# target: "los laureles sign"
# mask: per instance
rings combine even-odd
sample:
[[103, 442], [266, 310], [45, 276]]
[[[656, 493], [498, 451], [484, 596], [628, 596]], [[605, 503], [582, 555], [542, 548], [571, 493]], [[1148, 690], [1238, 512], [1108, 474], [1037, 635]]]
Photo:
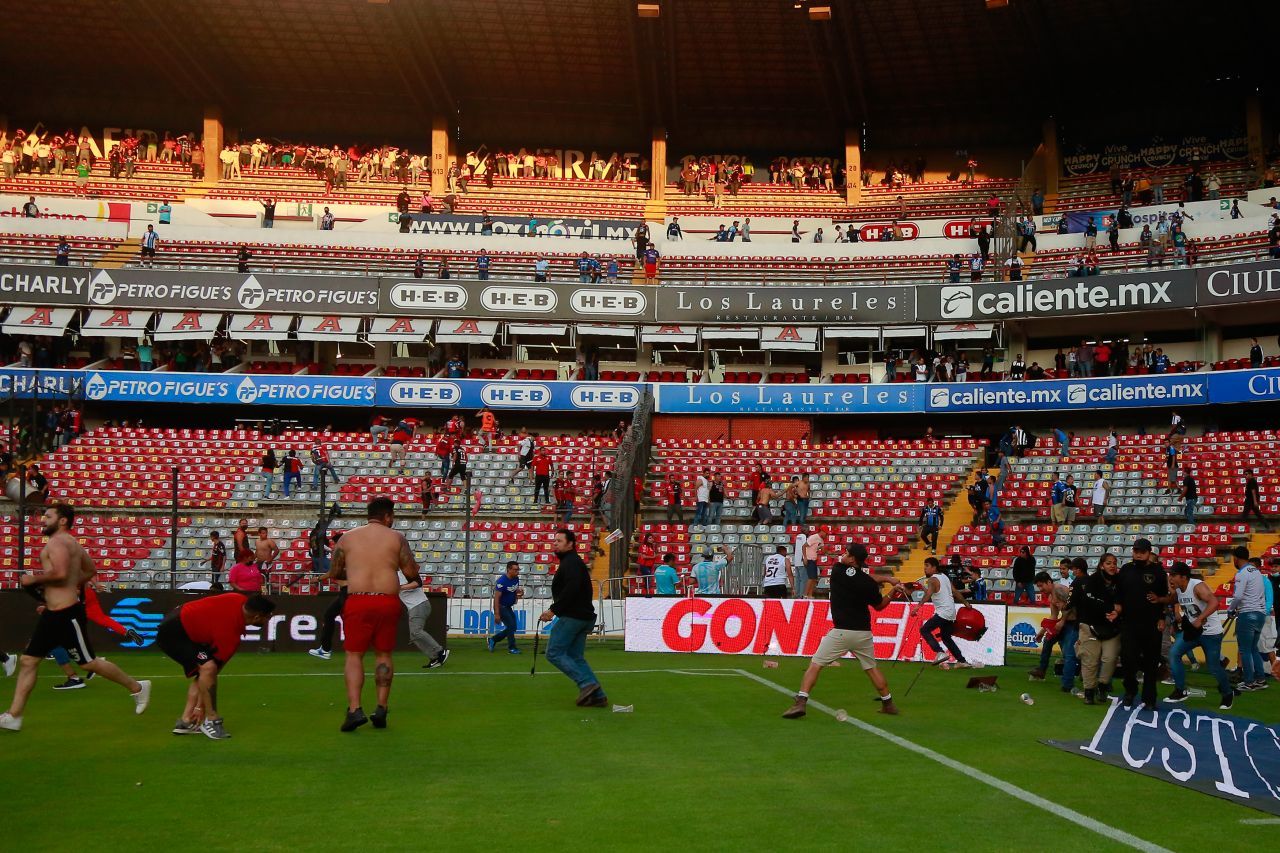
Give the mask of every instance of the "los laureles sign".
[[1137, 705], [1130, 711], [1117, 702], [1110, 707], [1090, 742], [1045, 741], [1054, 747], [1280, 816], [1280, 728], [1256, 721], [1226, 716], [1192, 708], [1161, 706], [1150, 712]]

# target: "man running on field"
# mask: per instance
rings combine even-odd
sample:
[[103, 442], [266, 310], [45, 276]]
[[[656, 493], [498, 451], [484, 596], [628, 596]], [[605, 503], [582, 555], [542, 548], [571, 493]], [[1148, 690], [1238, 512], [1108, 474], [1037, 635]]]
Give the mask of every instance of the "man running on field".
[[[405, 584], [419, 579], [419, 570], [405, 536], [391, 529], [394, 522], [394, 502], [388, 497], [379, 497], [369, 502], [367, 509], [368, 523], [345, 533], [334, 549], [329, 579], [347, 581], [348, 596], [343, 608], [346, 659], [344, 671], [348, 697], [348, 709], [341, 731], [350, 732], [372, 720], [374, 728], [386, 728], [387, 704], [393, 677], [392, 651], [395, 645], [401, 606], [399, 572], [403, 572]], [[364, 656], [370, 645], [374, 647], [376, 659], [375, 680], [377, 691], [377, 708], [370, 719], [361, 708], [361, 695], [364, 682]]]
[[218, 674], [238, 649], [242, 635], [248, 625], [265, 626], [274, 608], [274, 603], [258, 595], [249, 596], [234, 592], [194, 600], [181, 605], [176, 613], [166, 618], [157, 629], [157, 645], [166, 655], [181, 665], [186, 676], [192, 680], [183, 712], [172, 731], [177, 735], [202, 733], [214, 740], [229, 738], [216, 707]]
[[92, 561], [70, 531], [75, 519], [74, 508], [59, 502], [47, 508], [42, 517], [43, 528], [48, 540], [40, 555], [41, 571], [21, 576], [20, 585], [44, 600], [45, 610], [40, 614], [28, 645], [22, 656], [13, 702], [8, 711], [0, 715], [0, 729], [19, 731], [22, 727], [24, 707], [36, 682], [38, 668], [42, 660], [56, 648], [63, 647], [81, 668], [125, 687], [134, 698], [136, 715], [145, 712], [150, 697], [151, 681], [136, 681], [114, 664], [95, 657], [87, 635], [85, 606], [80, 599], [80, 589], [97, 573]]

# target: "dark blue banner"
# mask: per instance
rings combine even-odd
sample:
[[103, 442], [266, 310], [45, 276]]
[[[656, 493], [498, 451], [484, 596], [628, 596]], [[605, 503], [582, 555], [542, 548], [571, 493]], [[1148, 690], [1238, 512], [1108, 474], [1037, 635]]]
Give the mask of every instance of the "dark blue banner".
[[1044, 741], [1054, 747], [1280, 816], [1280, 728], [1253, 720], [1226, 716], [1201, 709], [1163, 705], [1150, 712], [1138, 705], [1130, 711], [1114, 701], [1090, 742]]

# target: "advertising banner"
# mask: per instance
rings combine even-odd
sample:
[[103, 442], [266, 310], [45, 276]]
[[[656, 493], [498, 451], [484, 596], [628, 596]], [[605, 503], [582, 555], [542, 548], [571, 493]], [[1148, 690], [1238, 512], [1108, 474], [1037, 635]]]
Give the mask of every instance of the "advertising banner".
[[1193, 271], [1185, 269], [1173, 269], [1080, 278], [1053, 279], [1027, 282], [987, 282], [918, 287], [917, 318], [923, 322], [993, 321], [1015, 318], [1043, 318], [1187, 308], [1195, 306], [1196, 289]]
[[1273, 300], [1280, 297], [1280, 260], [1274, 260], [1235, 264], [1219, 267], [1196, 268], [1196, 301], [1201, 307]]
[[[163, 619], [182, 604], [212, 594], [207, 592], [191, 593], [163, 590], [116, 590], [99, 593], [99, 600], [106, 614], [141, 635], [144, 643], [137, 646], [93, 623], [89, 623], [89, 639], [98, 654], [143, 649], [154, 651], [156, 630]], [[330, 594], [299, 596], [269, 596], [277, 606], [267, 626], [251, 627], [244, 633], [238, 654], [254, 653], [262, 648], [284, 652], [303, 652], [316, 646], [323, 614], [335, 596]], [[2, 591], [0, 595], [0, 648], [24, 649], [36, 622], [36, 602], [26, 594], [16, 591]], [[446, 642], [446, 596], [441, 593], [426, 593], [432, 606], [425, 628], [441, 645]], [[408, 638], [407, 618], [402, 618], [399, 623], [397, 649], [415, 650]], [[339, 619], [339, 640], [344, 636]]]
[[853, 385], [707, 384], [654, 384], [658, 412], [666, 413], [703, 413], [840, 414], [869, 413], [901, 413], [922, 411], [924, 387], [915, 384], [887, 385]]
[[396, 379], [377, 379], [376, 404], [380, 406], [405, 407], [445, 407], [477, 410], [486, 407], [493, 409], [529, 409], [559, 411], [629, 411], [635, 409], [643, 396], [645, 385], [601, 382], [589, 382], [500, 380]]
[[910, 285], [831, 286], [802, 287], [747, 285], [730, 286], [693, 286], [667, 285], [656, 289], [657, 321], [668, 324], [767, 322], [817, 323], [868, 323], [911, 322], [916, 316], [916, 288]]
[[1049, 608], [1015, 607], [1007, 607], [1007, 647], [1011, 650], [1035, 652], [1040, 651], [1040, 643], [1035, 640], [1035, 635], [1040, 629], [1041, 621], [1049, 616]]
[[[492, 607], [493, 597], [481, 598], [466, 598], [454, 598], [449, 600], [449, 629], [454, 636], [489, 636], [499, 630]], [[532, 598], [527, 596], [518, 600], [513, 608], [517, 622], [517, 636], [531, 636], [536, 630], [546, 636], [553, 622], [539, 623], [537, 618], [552, 602], [547, 598]], [[597, 624], [607, 635], [620, 635], [624, 628], [621, 609], [607, 607], [599, 608]]]
[[1063, 170], [1065, 175], [1081, 175], [1108, 171], [1114, 165], [1124, 169], [1147, 169], [1223, 160], [1241, 160], [1248, 156], [1247, 138], [1241, 129], [1207, 135], [1191, 135], [1166, 137], [1157, 135], [1124, 143], [1091, 143], [1063, 144]]
[[410, 279], [382, 279], [382, 297], [378, 306], [380, 313], [390, 315], [450, 316], [549, 321], [606, 319], [615, 322], [642, 323], [654, 319], [654, 288], [611, 285], [580, 285], [533, 283], [513, 281], [442, 281]]
[[1079, 410], [1185, 405], [1203, 405], [1210, 402], [1208, 390], [1209, 374], [1171, 374], [1080, 380], [1057, 380], [937, 384], [927, 385], [927, 412]]
[[[566, 237], [629, 240], [644, 217], [631, 221], [624, 220], [554, 217], [546, 218], [536, 217], [537, 236]], [[481, 236], [484, 217], [475, 215], [413, 213], [411, 232], [432, 235], [463, 236]], [[497, 236], [529, 236], [529, 217], [490, 216], [491, 232]], [[392, 211], [387, 214], [389, 224], [398, 224], [400, 213]]]
[[1266, 368], [1255, 370], [1239, 370], [1214, 372], [1207, 375], [1209, 386], [1209, 402], [1215, 404], [1245, 403], [1280, 400], [1280, 368]]
[[[831, 626], [828, 601], [727, 598], [630, 597], [626, 601], [625, 650], [688, 653], [751, 655], [812, 656]], [[920, 636], [920, 628], [933, 612], [932, 605], [916, 606], [897, 601], [872, 616], [876, 659], [920, 661], [934, 657]], [[986, 620], [986, 632], [979, 641], [955, 640], [968, 661], [984, 665], [1003, 665], [1005, 660], [1005, 606], [980, 604], [974, 606]]]
[[1115, 699], [1089, 742], [1044, 740], [1050, 746], [1275, 815], [1280, 815], [1280, 727], [1249, 719], [1227, 716], [1196, 708], [1162, 705], [1150, 712], [1137, 703], [1131, 710], [1125, 708]]

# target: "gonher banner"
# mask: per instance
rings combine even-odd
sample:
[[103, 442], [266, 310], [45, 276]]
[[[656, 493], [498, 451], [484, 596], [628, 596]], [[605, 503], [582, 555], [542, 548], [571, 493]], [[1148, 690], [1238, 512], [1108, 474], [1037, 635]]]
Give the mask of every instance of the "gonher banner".
[[[831, 626], [828, 600], [783, 600], [779, 599], [629, 597], [626, 601], [625, 650], [719, 654], [812, 656]], [[918, 661], [932, 658], [932, 653], [920, 637], [920, 628], [933, 612], [932, 604], [916, 607], [897, 601], [872, 616], [876, 659]], [[979, 641], [956, 640], [967, 661], [985, 665], [1004, 665], [1005, 656], [1005, 608], [1001, 605], [974, 605], [986, 621], [986, 631]]]
[[1037, 381], [930, 384], [925, 388], [927, 412], [1073, 410], [1104, 409], [1183, 405], [1203, 405], [1210, 402], [1208, 390], [1209, 374], [1199, 373], [1106, 378], [1083, 380], [1047, 380]]
[[[144, 641], [140, 647], [90, 622], [89, 639], [99, 654], [142, 649], [153, 651], [156, 631], [161, 621], [182, 604], [212, 594], [207, 592], [191, 593], [163, 590], [118, 590], [99, 594], [100, 602], [107, 615], [139, 633]], [[251, 627], [244, 632], [238, 655], [262, 650], [301, 652], [315, 647], [323, 615], [334, 595], [271, 596], [277, 607], [267, 626]], [[36, 603], [28, 595], [14, 591], [0, 592], [0, 648], [24, 648], [36, 621]], [[428, 593], [432, 608], [426, 624], [427, 631], [442, 644], [446, 641], [446, 597], [441, 593]], [[399, 621], [397, 648], [404, 650], [414, 649], [408, 638], [407, 618]], [[339, 619], [340, 640], [343, 635]]]
[[916, 312], [916, 288], [912, 285], [883, 285], [796, 287], [780, 285], [688, 286], [673, 284], [656, 288], [657, 322], [670, 324], [768, 322], [817, 323], [873, 323], [914, 321]]
[[1243, 263], [1219, 267], [1197, 268], [1196, 273], [1196, 303], [1203, 307], [1228, 304], [1274, 300], [1280, 297], [1280, 259], [1259, 262]]
[[1014, 318], [1033, 318], [1106, 314], [1126, 312], [1187, 308], [1195, 306], [1195, 289], [1193, 271], [1184, 269], [1147, 271], [1143, 273], [1019, 282], [955, 284], [919, 288], [918, 320], [927, 322], [992, 321]]
[[638, 384], [609, 383], [543, 382], [456, 379], [448, 380], [290, 375], [284, 376], [206, 373], [0, 369], [0, 395], [14, 393], [19, 397], [57, 397], [73, 396], [95, 402], [143, 402], [256, 405], [327, 405], [342, 406], [445, 407], [571, 411], [630, 411], [640, 403], [645, 386]]
[[1137, 704], [1131, 711], [1114, 700], [1090, 742], [1049, 740], [1045, 743], [1068, 752], [1129, 770], [1280, 816], [1280, 727], [1253, 720], [1227, 716], [1198, 709], [1162, 705], [1150, 711]]
[[658, 411], [664, 413], [749, 413], [804, 414], [901, 413], [922, 411], [924, 387], [913, 384], [890, 385], [882, 384], [854, 385], [817, 384], [803, 385], [760, 384], [659, 384], [654, 386]]

